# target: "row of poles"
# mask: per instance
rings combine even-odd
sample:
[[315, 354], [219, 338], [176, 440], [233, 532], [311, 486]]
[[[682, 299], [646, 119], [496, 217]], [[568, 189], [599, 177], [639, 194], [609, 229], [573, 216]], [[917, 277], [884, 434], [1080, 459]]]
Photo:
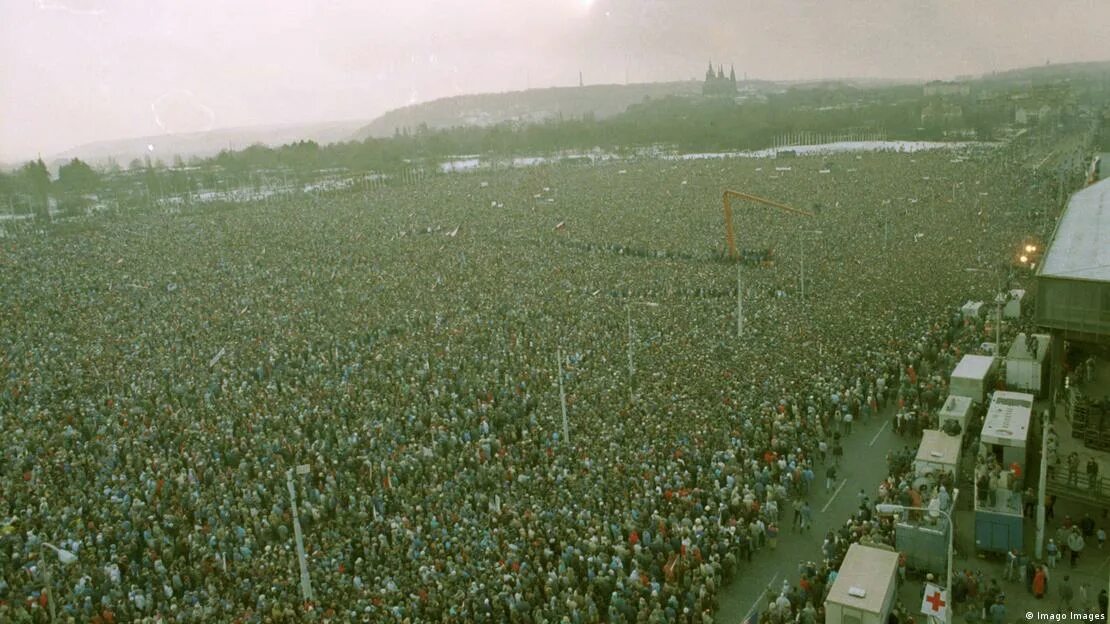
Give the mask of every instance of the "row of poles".
[[[193, 189], [191, 177], [187, 176], [183, 193], [174, 193], [177, 189], [171, 186], [169, 198], [181, 197], [186, 205], [192, 205], [201, 193], [208, 192], [222, 193], [224, 198], [243, 195], [252, 200], [259, 199], [267, 200], [279, 196], [291, 196], [301, 190], [319, 196], [321, 189], [321, 182], [316, 182], [310, 190], [304, 190], [295, 179], [291, 185], [287, 172], [282, 172], [281, 187], [263, 186], [273, 179], [250, 171], [246, 179], [239, 179], [237, 185], [234, 178], [221, 177], [212, 189]], [[366, 175], [361, 178], [351, 178], [351, 183], [344, 184], [344, 180], [330, 179], [347, 187], [360, 185], [365, 194], [396, 185], [410, 186], [425, 181], [429, 175], [426, 170], [419, 168], [410, 168], [393, 175]], [[148, 182], [143, 186], [144, 193], [148, 206], [152, 206], [156, 199], [160, 205], [165, 205], [167, 201], [166, 189], [161, 179], [157, 178], [154, 185]], [[260, 197], [256, 194], [268, 191], [268, 193]]]
[[798, 131], [776, 136], [773, 142], [773, 148], [779, 148], [801, 145], [818, 145], [839, 142], [885, 141], [887, 137], [885, 131], [881, 130], [857, 130], [859, 131], [835, 132]]
[[[562, 436], [564, 441], [569, 443], [570, 439], [565, 390], [564, 383], [563, 358], [561, 347], [557, 347], [557, 366], [558, 384], [562, 421]], [[736, 339], [743, 338], [745, 326], [744, 303], [744, 284], [741, 264], [736, 264]], [[631, 312], [632, 303], [627, 303], [626, 308], [627, 342], [627, 361], [630, 401], [633, 397], [635, 369], [633, 344], [634, 340]], [[802, 253], [800, 267], [800, 279], [801, 299], [805, 301], [805, 257], [804, 236], [799, 239]], [[653, 302], [634, 302], [639, 305], [657, 308], [660, 304]], [[815, 230], [809, 233], [821, 235], [823, 232]]]

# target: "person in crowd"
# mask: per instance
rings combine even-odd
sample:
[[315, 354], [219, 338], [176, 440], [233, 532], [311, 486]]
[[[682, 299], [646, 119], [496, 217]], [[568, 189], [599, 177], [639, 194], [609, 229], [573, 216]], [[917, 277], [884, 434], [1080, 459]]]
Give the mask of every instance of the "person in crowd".
[[1073, 527], [1067, 539], [1067, 543], [1070, 559], [1071, 568], [1076, 568], [1080, 555], [1085, 547], [1085, 540], [1081, 530], [1077, 527]]
[[1058, 585], [1058, 590], [1060, 602], [1060, 610], [1064, 612], [1071, 612], [1073, 605], [1074, 592], [1068, 575], [1063, 576], [1063, 577]]
[[999, 594], [995, 601], [991, 606], [989, 612], [990, 620], [992, 624], [1004, 624], [1006, 615], [1005, 600], [1005, 595]]

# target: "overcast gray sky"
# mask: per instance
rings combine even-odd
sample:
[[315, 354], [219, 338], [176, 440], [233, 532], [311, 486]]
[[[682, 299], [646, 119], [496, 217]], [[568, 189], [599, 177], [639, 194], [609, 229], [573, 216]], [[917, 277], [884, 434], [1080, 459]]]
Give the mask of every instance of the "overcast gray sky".
[[771, 80], [834, 77], [944, 78], [1023, 66], [1110, 58], [1110, 0], [163, 0], [0, 0], [0, 161], [11, 162], [40, 152], [45, 156], [88, 141], [246, 125], [370, 118], [402, 104], [458, 94], [576, 84], [580, 69], [587, 83], [624, 82], [626, 69], [632, 82], [684, 79], [702, 75], [707, 60], [735, 63], [738, 73]]

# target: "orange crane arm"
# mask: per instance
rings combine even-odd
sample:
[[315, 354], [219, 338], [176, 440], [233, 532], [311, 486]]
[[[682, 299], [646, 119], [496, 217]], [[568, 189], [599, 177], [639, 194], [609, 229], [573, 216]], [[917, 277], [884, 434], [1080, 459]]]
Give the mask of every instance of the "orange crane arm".
[[816, 215], [809, 211], [792, 207], [769, 199], [733, 190], [725, 189], [722, 196], [726, 235], [726, 241], [730, 256], [734, 260], [739, 260], [739, 254], [735, 243], [731, 204], [730, 198], [734, 197], [777, 208], [792, 213], [811, 217]]

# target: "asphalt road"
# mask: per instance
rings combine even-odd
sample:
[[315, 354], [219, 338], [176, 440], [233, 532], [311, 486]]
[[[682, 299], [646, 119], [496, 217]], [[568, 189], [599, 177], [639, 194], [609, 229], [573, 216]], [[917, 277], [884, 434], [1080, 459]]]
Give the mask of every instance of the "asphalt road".
[[810, 532], [801, 535], [790, 530], [793, 511], [787, 508], [780, 512], [780, 534], [778, 548], [773, 551], [766, 547], [753, 555], [751, 563], [740, 563], [738, 571], [732, 582], [721, 590], [715, 621], [722, 624], [739, 624], [772, 582], [777, 593], [785, 577], [792, 585], [799, 581], [798, 566], [801, 561], [817, 561], [821, 555], [820, 548], [825, 534], [834, 526], [838, 526], [847, 520], [860, 505], [859, 492], [863, 488], [873, 501], [880, 483], [887, 473], [886, 457], [888, 452], [907, 446], [916, 449], [919, 441], [894, 434], [889, 423], [893, 413], [888, 405], [881, 417], [853, 424], [853, 432], [842, 440], [844, 454], [839, 469], [838, 482], [830, 492], [824, 491], [826, 463], [815, 466], [814, 488], [809, 495], [809, 502], [814, 511], [814, 525]]

